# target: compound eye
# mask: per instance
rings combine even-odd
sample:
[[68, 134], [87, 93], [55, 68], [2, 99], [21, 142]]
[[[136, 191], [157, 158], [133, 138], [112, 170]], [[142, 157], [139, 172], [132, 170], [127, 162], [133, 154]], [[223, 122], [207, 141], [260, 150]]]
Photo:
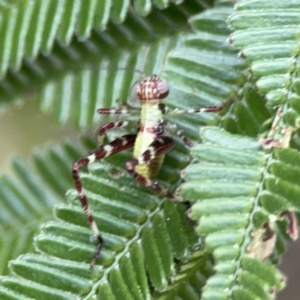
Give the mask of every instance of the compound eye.
[[169, 87], [166, 81], [159, 81], [157, 85], [157, 89], [159, 94], [159, 98], [161, 99], [167, 97], [167, 96], [169, 93]]

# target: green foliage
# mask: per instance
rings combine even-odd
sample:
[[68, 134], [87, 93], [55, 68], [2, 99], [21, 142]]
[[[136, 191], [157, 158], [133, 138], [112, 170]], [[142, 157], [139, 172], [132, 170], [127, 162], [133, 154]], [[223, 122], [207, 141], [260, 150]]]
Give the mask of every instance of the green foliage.
[[[195, 162], [186, 168], [183, 174], [185, 182], [178, 191], [184, 199], [195, 202], [189, 213], [190, 218], [199, 222], [196, 230], [201, 236], [205, 236], [206, 248], [211, 250], [214, 256], [216, 273], [210, 278], [203, 290], [202, 299], [219, 299], [225, 296], [234, 299], [244, 299], [245, 295], [250, 299], [274, 299], [274, 291], [282, 288], [282, 278], [276, 270], [270, 271], [271, 266], [267, 263], [261, 261], [268, 257], [273, 251], [280, 251], [280, 244], [274, 245], [275, 241], [272, 236], [265, 239], [266, 229], [258, 230], [263, 224], [270, 223], [272, 228], [277, 226], [273, 222], [282, 218], [282, 213], [289, 210], [299, 210], [299, 202], [296, 198], [296, 191], [300, 188], [289, 172], [292, 168], [291, 161], [293, 161], [294, 172], [299, 172], [300, 155], [297, 151], [290, 149], [277, 149], [273, 155], [264, 153], [256, 140], [242, 136], [232, 135], [214, 127], [204, 127], [201, 132], [202, 142], [193, 148], [192, 152]], [[288, 172], [278, 172], [279, 165], [281, 170], [288, 169]], [[292, 155], [293, 159], [285, 160]]]
[[236, 6], [236, 13], [229, 18], [229, 23], [236, 31], [230, 36], [230, 40], [233, 44], [241, 49], [241, 54], [246, 60], [253, 75], [257, 89], [261, 93], [265, 95], [266, 103], [267, 106], [277, 111], [278, 120], [276, 117], [273, 124], [274, 132], [270, 132], [268, 138], [272, 139], [273, 144], [283, 143], [283, 135], [288, 135], [287, 130], [299, 128], [299, 116], [300, 112], [299, 101], [298, 55], [299, 57], [298, 34], [298, 23], [299, 1], [290, 1], [286, 2], [274, 1], [271, 4], [264, 1], [240, 1]]
[[[0, 107], [4, 110], [34, 91], [42, 113], [51, 112], [55, 123], [62, 124], [71, 121], [76, 128], [85, 128], [98, 122], [96, 108], [120, 105], [130, 98], [132, 84], [138, 79], [137, 69], [149, 74], [158, 73], [169, 82], [171, 92], [166, 102], [169, 108], [190, 108], [226, 104], [221, 114], [204, 114], [167, 117], [196, 142], [191, 152], [193, 161], [182, 173], [183, 185], [178, 173], [191, 161], [190, 153], [178, 139], [173, 150], [167, 154], [158, 180], [192, 203], [186, 218], [184, 205], [167, 200], [140, 186], [124, 171], [124, 164], [132, 155], [131, 150], [93, 164], [81, 174], [90, 205], [105, 242], [101, 257], [92, 271], [89, 266], [96, 245], [74, 189], [69, 190], [65, 202], [64, 195], [72, 186], [71, 163], [95, 147], [95, 143], [86, 138], [80, 143], [70, 141], [35, 152], [31, 165], [18, 158], [12, 164], [18, 179], [2, 176], [0, 187], [0, 226], [2, 233], [0, 241], [1, 268], [0, 299], [200, 299], [275, 299], [277, 291], [284, 287], [284, 279], [274, 265], [285, 250], [285, 240], [297, 237], [292, 224], [295, 211], [299, 211], [299, 188], [300, 156], [297, 150], [289, 148], [263, 149], [257, 137], [264, 132], [263, 144], [281, 142], [288, 135], [286, 146], [298, 123], [297, 39], [295, 17], [298, 1], [291, 1], [289, 7], [278, 1], [239, 1], [234, 12], [231, 1], [164, 0], [106, 1], [67, 1], [13, 0], [1, 5], [0, 76]], [[230, 26], [236, 31], [232, 32], [225, 21], [229, 17]], [[240, 51], [226, 42], [229, 36], [231, 41]], [[270, 129], [278, 104], [280, 108]], [[297, 144], [296, 137], [291, 144]]]
[[[189, 16], [196, 14], [203, 10], [203, 5], [194, 0], [188, 0], [179, 5], [170, 4], [162, 13], [160, 9], [154, 7], [149, 15], [144, 18], [129, 6], [129, 1], [114, 1], [110, 6], [110, 1], [104, 1], [102, 9], [96, 8], [91, 4], [86, 6], [82, 4], [101, 2], [92, 0], [50, 1], [35, 0], [22, 2], [32, 2], [46, 15], [51, 17], [62, 14], [53, 14], [53, 6], [60, 6], [59, 11], [64, 11], [69, 16], [55, 19], [55, 23], [42, 17], [39, 11], [28, 20], [40, 23], [35, 29], [28, 31], [28, 44], [34, 43], [34, 48], [40, 51], [38, 56], [34, 55], [35, 60], [30, 59], [32, 54], [22, 53], [23, 62], [17, 69], [11, 68], [0, 82], [0, 108], [6, 107], [7, 103], [15, 102], [24, 93], [33, 91], [37, 92], [42, 112], [53, 110], [55, 119], [60, 125], [70, 118], [77, 127], [83, 127], [96, 123], [95, 114], [95, 108], [111, 104], [118, 99], [125, 101], [132, 83], [136, 78], [134, 72], [117, 72], [118, 68], [140, 69], [147, 73], [160, 72], [165, 55], [181, 40], [174, 38], [168, 43], [169, 37], [188, 30], [187, 20]], [[60, 24], [55, 31], [52, 27], [52, 35], [48, 37], [47, 32], [51, 30], [43, 30], [42, 24], [54, 27]], [[88, 21], [85, 10], [79, 13], [81, 5], [91, 11], [87, 14], [95, 23]], [[52, 46], [47, 50], [41, 45], [43, 40]], [[203, 4], [208, 5], [213, 1], [207, 0]], [[96, 17], [102, 11], [104, 16]], [[8, 35], [14, 32], [6, 29]], [[66, 41], [65, 34], [69, 36]], [[141, 4], [140, 0], [135, 2]], [[20, 7], [21, 12], [25, 11]]]
[[[34, 164], [29, 164], [17, 156], [12, 163], [15, 174], [17, 178], [11, 178], [7, 176], [2, 176], [0, 186], [1, 208], [1, 232], [6, 233], [1, 235], [0, 244], [1, 255], [2, 259], [0, 265], [2, 275], [7, 274], [7, 264], [11, 259], [15, 258], [20, 254], [32, 250], [32, 239], [41, 223], [48, 219], [52, 218], [52, 208], [54, 204], [64, 201], [65, 190], [73, 186], [70, 171], [70, 164], [88, 149], [79, 145], [73, 145], [67, 141], [62, 147], [54, 146], [49, 148], [46, 153], [37, 151], [33, 157]], [[59, 166], [56, 162], [60, 162]], [[58, 178], [57, 174], [61, 174]], [[13, 247], [14, 251], [10, 251]]]
[[[130, 1], [100, 1], [92, 0], [86, 1], [82, 0], [74, 1], [26, 0], [21, 1], [9, 1], [0, 5], [0, 13], [2, 22], [0, 39], [1, 48], [0, 53], [1, 77], [4, 77], [9, 67], [17, 71], [21, 66], [24, 56], [30, 60], [35, 59], [39, 52], [46, 54], [51, 52], [55, 42], [59, 41], [64, 46], [71, 44], [75, 33], [79, 40], [84, 40], [89, 38], [93, 29], [98, 29], [102, 30], [106, 29], [110, 19], [117, 23], [123, 22], [131, 8]], [[134, 5], [138, 14], [145, 15], [149, 13], [153, 7], [150, 1], [135, 0]], [[160, 8], [164, 8], [168, 6], [168, 2], [159, 3]]]

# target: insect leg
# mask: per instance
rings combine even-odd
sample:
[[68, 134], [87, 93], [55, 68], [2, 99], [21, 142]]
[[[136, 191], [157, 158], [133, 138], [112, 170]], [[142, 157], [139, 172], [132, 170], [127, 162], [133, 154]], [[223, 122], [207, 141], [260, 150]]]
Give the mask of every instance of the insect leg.
[[179, 130], [177, 125], [175, 123], [171, 122], [168, 120], [165, 121], [166, 127], [170, 132], [171, 132], [177, 135], [183, 142], [188, 148], [192, 148], [193, 144], [193, 143], [189, 138], [184, 135], [182, 130]]
[[210, 107], [198, 108], [184, 110], [176, 109], [169, 114], [176, 114], [193, 113], [212, 112], [217, 112], [222, 110], [223, 108], [223, 106], [214, 106]]
[[188, 109], [186, 110], [176, 109], [169, 113], [170, 114], [176, 114], [193, 113], [211, 112], [217, 112], [222, 110], [225, 106], [233, 103], [233, 100], [229, 100], [227, 101], [221, 105], [217, 106], [206, 107], [200, 108]]
[[130, 125], [131, 126], [137, 127], [137, 123], [136, 122], [128, 121], [116, 121], [118, 122], [113, 122], [107, 123], [101, 126], [98, 131], [98, 135], [97, 133], [99, 147], [103, 145], [103, 143], [105, 136], [106, 131], [109, 130], [118, 128], [122, 128]]
[[167, 136], [160, 136], [154, 140], [144, 152], [138, 157], [131, 160], [126, 163], [126, 169], [139, 183], [156, 191], [160, 194], [169, 198], [174, 199], [174, 195], [168, 190], [163, 188], [156, 182], [151, 179], [144, 176], [140, 174], [135, 171], [135, 166], [143, 164], [149, 162], [154, 159], [170, 150], [174, 145], [172, 138]]
[[91, 269], [99, 257], [103, 244], [103, 240], [100, 232], [98, 228], [88, 204], [88, 201], [84, 191], [80, 177], [79, 170], [84, 167], [96, 161], [122, 151], [131, 147], [133, 147], [136, 137], [136, 135], [123, 135], [125, 136], [116, 139], [110, 143], [94, 151], [90, 154], [81, 158], [77, 161], [73, 163], [72, 172], [73, 177], [75, 184], [76, 189], [79, 195], [81, 205], [86, 216], [89, 224], [98, 242], [97, 250], [96, 251], [91, 262]]
[[[223, 104], [218, 106], [214, 106], [201, 108], [188, 109], [186, 110], [176, 109], [170, 112], [169, 112], [166, 110], [164, 110], [164, 114], [172, 115], [173, 114], [195, 113], [210, 112], [216, 112], [221, 111], [224, 107], [224, 106], [232, 103], [234, 101], [232, 100], [228, 100]], [[193, 144], [190, 139], [183, 135], [181, 130], [178, 130], [176, 124], [172, 123], [172, 126], [175, 127], [175, 130], [171, 130], [173, 131], [179, 136], [188, 148], [190, 148], [194, 145]], [[170, 120], [169, 122], [168, 120], [167, 123], [171, 124]], [[164, 106], [163, 109], [165, 109]]]
[[97, 109], [97, 113], [100, 114], [133, 114], [139, 112], [139, 109], [129, 108], [99, 108], [101, 109]]

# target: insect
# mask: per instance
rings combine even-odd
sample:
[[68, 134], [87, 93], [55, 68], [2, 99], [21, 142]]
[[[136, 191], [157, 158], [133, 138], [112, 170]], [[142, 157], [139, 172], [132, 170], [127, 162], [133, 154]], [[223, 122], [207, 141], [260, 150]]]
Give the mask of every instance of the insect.
[[[89, 154], [81, 158], [73, 164], [72, 171], [74, 182], [80, 198], [81, 204], [90, 226], [98, 242], [97, 248], [91, 262], [91, 269], [99, 257], [103, 244], [103, 239], [99, 230], [95, 222], [84, 191], [80, 177], [79, 170], [84, 167], [96, 161], [122, 151], [129, 148], [134, 147], [133, 158], [125, 164], [127, 171], [141, 184], [154, 190], [163, 196], [174, 199], [174, 195], [169, 190], [162, 187], [154, 180], [162, 165], [165, 153], [171, 149], [174, 144], [172, 138], [164, 134], [166, 123], [163, 116], [167, 113], [167, 109], [162, 100], [167, 97], [169, 93], [169, 85], [157, 75], [143, 76], [135, 85], [135, 91], [141, 106], [140, 113], [140, 120], [138, 125], [136, 134], [127, 134], [118, 138], [106, 145], [102, 145], [107, 130], [128, 126], [130, 122], [112, 122], [105, 124], [99, 128], [98, 137], [100, 147]], [[171, 113], [179, 114], [186, 113], [216, 112], [222, 110], [224, 105], [184, 110], [175, 110]], [[126, 109], [104, 108], [96, 110], [100, 114], [129, 114], [137, 111], [131, 108]], [[192, 147], [192, 142], [178, 132], [183, 141], [188, 147]]]

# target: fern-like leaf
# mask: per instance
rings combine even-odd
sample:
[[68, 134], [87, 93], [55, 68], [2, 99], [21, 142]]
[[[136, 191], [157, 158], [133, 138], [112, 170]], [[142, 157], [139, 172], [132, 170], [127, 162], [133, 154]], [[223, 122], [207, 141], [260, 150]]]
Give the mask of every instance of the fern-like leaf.
[[[167, 288], [174, 293], [174, 289], [182, 290], [185, 279], [196, 276], [197, 272], [203, 273], [199, 285], [205, 281], [207, 270], [205, 254], [199, 250], [198, 239], [192, 229], [192, 223], [186, 223], [184, 216], [184, 207], [176, 206], [169, 201], [165, 203], [158, 198], [153, 196], [147, 189], [137, 186], [129, 175], [124, 175], [123, 162], [129, 159], [130, 153], [125, 153], [116, 159], [108, 159], [106, 164], [96, 164], [91, 166], [89, 175], [82, 174], [85, 187], [96, 219], [99, 224], [106, 242], [100, 262], [103, 267], [95, 266], [94, 272], [89, 270], [89, 262], [94, 250], [94, 246], [90, 239], [91, 234], [79, 203], [76, 193], [70, 192], [68, 197], [72, 204], [66, 205], [61, 205], [56, 208], [56, 215], [59, 220], [44, 224], [42, 231], [35, 239], [37, 248], [40, 252], [48, 254], [48, 258], [43, 255], [37, 255], [29, 254], [21, 257], [11, 263], [11, 270], [19, 277], [11, 276], [1, 278], [0, 294], [2, 299], [16, 298], [57, 299], [74, 299], [76, 295], [92, 295], [97, 291], [99, 297], [113, 297], [117, 298], [130, 296], [134, 299], [149, 299], [154, 291], [159, 298], [163, 291], [164, 297], [168, 295]], [[182, 168], [182, 163], [187, 164], [186, 150], [182, 146], [168, 155], [167, 161], [172, 162], [170, 158], [174, 155], [179, 158], [179, 165], [168, 165], [166, 174], [174, 174], [174, 169]], [[60, 155], [62, 164], [66, 163], [68, 159], [63, 159], [70, 150], [70, 144], [64, 147], [64, 155]], [[66, 176], [62, 171], [56, 179], [64, 183]], [[148, 285], [147, 275], [151, 281], [155, 291]], [[52, 180], [55, 191], [57, 180]], [[181, 262], [175, 264], [174, 258]], [[38, 165], [44, 165], [38, 160]]]
[[[218, 185], [213, 191], [224, 192], [224, 202], [229, 201], [235, 209], [219, 217], [225, 222], [220, 225], [217, 213], [207, 200], [194, 204], [191, 216], [199, 222], [198, 233], [206, 237], [207, 248], [203, 248], [193, 229], [193, 224], [185, 219], [184, 207], [162, 199], [136, 184], [124, 171], [123, 164], [132, 155], [128, 152], [91, 166], [88, 174], [81, 174], [93, 212], [105, 239], [105, 244], [99, 264], [91, 272], [88, 267], [95, 248], [75, 191], [68, 191], [68, 204], [61, 204], [55, 208], [56, 220], [45, 223], [35, 240], [36, 254], [26, 254], [10, 262], [11, 275], [1, 278], [0, 294], [2, 299], [72, 299], [76, 298], [127, 299], [200, 299], [200, 288], [205, 284], [203, 299], [218, 299], [231, 295], [236, 299], [265, 296], [271, 298], [267, 288], [282, 289], [281, 276], [275, 268], [260, 259], [277, 260], [271, 251], [281, 253], [286, 237], [278, 228], [286, 228], [286, 224], [273, 223], [298, 208], [296, 184], [285, 170], [292, 170], [296, 175], [299, 169], [286, 160], [297, 152], [275, 152], [270, 155], [258, 150], [258, 143], [248, 138], [234, 137], [216, 129], [206, 128], [202, 135], [207, 152], [194, 148], [195, 157], [207, 154], [203, 160], [206, 164], [213, 150], [213, 144], [218, 145], [214, 159], [215, 169], [210, 166], [190, 166], [191, 174], [182, 189], [187, 199], [196, 192], [189, 187], [189, 181], [203, 179], [201, 175], [204, 168], [207, 175], [204, 196], [211, 196], [212, 180]], [[147, 73], [157, 72], [170, 83], [171, 94], [166, 103], [171, 107], [196, 107], [223, 104], [228, 98], [235, 103], [220, 117], [208, 114], [170, 118], [182, 128], [189, 137], [197, 140], [199, 125], [222, 123], [229, 131], [254, 136], [261, 131], [263, 123], [270, 115], [261, 98], [247, 82], [246, 64], [236, 56], [237, 51], [225, 43], [229, 33], [225, 20], [232, 11], [230, 1], [220, 1], [217, 7], [191, 19], [189, 28], [185, 20], [201, 10], [198, 1], [186, 1], [181, 6], [177, 0], [162, 12], [157, 8], [146, 18], [142, 18], [129, 7], [129, 1], [116, 1], [113, 14], [123, 16], [130, 12], [123, 26], [114, 21], [109, 23], [107, 32], [94, 31], [89, 41], [74, 40], [69, 47], [62, 47], [63, 43], [57, 42], [50, 56], [40, 55], [36, 62], [25, 62], [21, 72], [9, 74], [1, 84], [7, 98], [15, 86], [22, 86], [26, 81], [32, 88], [31, 73], [43, 90], [41, 105], [45, 112], [53, 107], [56, 120], [61, 123], [71, 118], [78, 127], [95, 123], [95, 107], [110, 107], [115, 99], [126, 100], [134, 75], [122, 72], [113, 72], [113, 68], [124, 67], [133, 68], [141, 68]], [[71, 181], [67, 161], [53, 150], [46, 161], [59, 161], [61, 170], [36, 156], [36, 164], [44, 179], [52, 181], [51, 190], [60, 196]], [[175, 149], [167, 155], [159, 179], [168, 185], [177, 183], [179, 170], [187, 164], [189, 157], [184, 147], [177, 143]], [[147, 14], [151, 8], [150, 1], [135, 1], [135, 8], [141, 14]], [[263, 240], [261, 235], [267, 233], [264, 223], [277, 237], [276, 246], [273, 239]], [[222, 182], [222, 178], [229, 177], [229, 168], [236, 187]], [[195, 33], [184, 36], [173, 31], [178, 29], [182, 31], [191, 28]], [[253, 268], [260, 270], [264, 287], [260, 286]], [[245, 162], [245, 152], [254, 160], [252, 168]], [[88, 29], [89, 18], [83, 18], [82, 32]], [[156, 6], [162, 8], [168, 5], [168, 1], [155, 1]], [[73, 160], [78, 158], [74, 147], [69, 147]], [[114, 48], [121, 51], [102, 56]], [[89, 16], [89, 6], [96, 2], [91, 1], [84, 12]], [[213, 260], [215, 264], [215, 275], [211, 277]], [[228, 230], [219, 230], [226, 222]], [[224, 157], [223, 152], [237, 154]], [[269, 250], [262, 254], [261, 245]], [[143, 57], [147, 57], [147, 63], [142, 64]], [[145, 34], [150, 27], [153, 34]], [[168, 35], [162, 39], [155, 36]], [[146, 48], [151, 50], [145, 56]], [[197, 212], [197, 204], [202, 210]], [[142, 40], [143, 46], [137, 45]], [[80, 62], [87, 55], [88, 59]]]
[[299, 128], [299, 80], [297, 70], [298, 52], [298, 27], [299, 1], [290, 1], [286, 2], [274, 1], [271, 4], [264, 1], [254, 0], [245, 0], [239, 2], [236, 6], [236, 13], [229, 18], [229, 23], [236, 30], [229, 39], [233, 44], [241, 49], [241, 54], [246, 60], [253, 74], [259, 92], [265, 96], [268, 106], [277, 110], [276, 117], [273, 122], [272, 128], [265, 143], [265, 147], [276, 146], [285, 147], [289, 145], [293, 129]]
[[[201, 131], [202, 143], [193, 148], [192, 155], [197, 160], [184, 171], [183, 176], [186, 182], [182, 185], [178, 191], [183, 198], [194, 202], [189, 214], [193, 220], [197, 220], [199, 224], [196, 230], [201, 236], [205, 236], [206, 248], [213, 252], [216, 274], [209, 279], [203, 291], [202, 299], [259, 299], [274, 299], [276, 292], [282, 288], [283, 276], [268, 262], [264, 262], [281, 243], [282, 233], [277, 227], [288, 211], [299, 211], [300, 205], [298, 194], [298, 182], [294, 179], [296, 173], [300, 172], [300, 155], [296, 150], [286, 149], [278, 149], [272, 154], [267, 154], [260, 150], [261, 146], [256, 140], [236, 135], [229, 134], [222, 130], [211, 127], [204, 127]], [[290, 233], [292, 223], [284, 228]], [[294, 221], [288, 217], [289, 222]]]
[[[91, 0], [87, 1], [81, 0], [62, 1], [38, 0], [26, 0], [22, 1], [9, 1], [1, 4], [0, 9], [1, 22], [0, 57], [0, 78], [5, 75], [9, 67], [15, 70], [19, 69], [24, 58], [31, 60], [35, 59], [39, 52], [50, 53], [56, 40], [65, 45], [70, 44], [74, 35], [77, 35], [81, 40], [85, 40], [90, 36], [92, 29], [96, 29], [105, 30], [109, 19], [113, 19], [115, 22], [120, 23], [124, 21], [131, 8], [131, 4], [129, 0], [123, 1], [101, 1]], [[135, 0], [133, 4], [138, 14], [145, 15], [149, 14], [153, 7], [152, 1]], [[169, 2], [164, 1], [158, 5], [161, 9], [170, 6]]]
[[[117, 69], [121, 66], [115, 62], [123, 63], [121, 67], [126, 67], [126, 57], [133, 53], [133, 61], [129, 62], [129, 67], [143, 68], [146, 73], [148, 66], [152, 72], [153, 65], [158, 72], [157, 64], [159, 60], [154, 61], [148, 58], [147, 66], [144, 66], [146, 58], [142, 58], [147, 46], [156, 42], [158, 37], [164, 36], [166, 38], [172, 34], [188, 30], [187, 18], [202, 11], [212, 1], [187, 0], [180, 4], [173, 4], [167, 3], [168, 8], [161, 12], [160, 8], [150, 7], [152, 11], [147, 17], [143, 17], [130, 5], [130, 1], [106, 1], [101, 4], [94, 0], [84, 1], [79, 0], [63, 1], [51, 1], [29, 0], [19, 2], [30, 3], [25, 9], [10, 5], [3, 18], [15, 24], [15, 18], [10, 21], [10, 11], [15, 11], [22, 13], [31, 7], [33, 16], [27, 18], [30, 25], [28, 32], [30, 45], [19, 47], [17, 41], [13, 45], [17, 51], [22, 53], [17, 55], [22, 64], [11, 63], [8, 56], [12, 53], [7, 43], [1, 43], [4, 52], [2, 65], [3, 69], [2, 78], [0, 82], [0, 103], [3, 107], [25, 93], [43, 90], [41, 107], [43, 111], [53, 107], [58, 121], [64, 122], [68, 111], [81, 105], [79, 95], [90, 95], [90, 106], [100, 98], [105, 90], [108, 103], [114, 101], [110, 97], [111, 91], [118, 91], [121, 78], [117, 74]], [[136, 55], [143, 60], [136, 65], [134, 54], [140, 45], [144, 45], [143, 52]], [[103, 89], [105, 82], [99, 82], [99, 76], [110, 78], [108, 87]], [[89, 123], [83, 123], [86, 119], [74, 123], [83, 127], [92, 123], [92, 118], [89, 114]], [[72, 90], [77, 92], [73, 95], [77, 101], [65, 102]], [[9, 30], [0, 36], [5, 39], [6, 33], [11, 40], [14, 31]], [[133, 73], [124, 82], [128, 88], [132, 82]], [[56, 101], [52, 100], [51, 92], [56, 92]], [[69, 106], [61, 108], [59, 103], [64, 103]], [[26, 27], [24, 23], [22, 28], [26, 37]], [[111, 70], [101, 72], [98, 67]], [[63, 108], [65, 112], [62, 117], [59, 113]], [[85, 74], [88, 79], [82, 81]], [[162, 49], [162, 60], [165, 55]], [[0, 48], [0, 63], [1, 61], [1, 46]], [[4, 73], [8, 67], [10, 68], [8, 72]], [[120, 53], [124, 54], [121, 60]], [[140, 0], [136, 4], [144, 2]], [[73, 86], [77, 88], [70, 90]], [[67, 41], [64, 35], [68, 36]], [[30, 46], [30, 50], [26, 50]]]
[[[70, 172], [70, 164], [88, 149], [77, 144], [67, 142], [60, 147], [56, 146], [49, 147], [46, 151], [37, 151], [33, 156], [33, 164], [26, 163], [20, 158], [15, 158], [12, 164], [16, 177], [2, 176], [0, 188], [1, 210], [1, 237], [0, 241], [1, 247], [1, 265], [0, 263], [1, 274], [4, 275], [8, 272], [7, 265], [10, 260], [16, 258], [21, 254], [33, 250], [32, 244], [32, 240], [38, 229], [40, 223], [52, 218], [52, 209], [53, 205], [64, 201], [64, 195], [66, 190], [74, 185]], [[60, 178], [56, 174], [61, 174]], [[56, 166], [60, 166], [58, 170]]]
[[[89, 281], [82, 274], [82, 269], [87, 268], [94, 249], [83, 213], [74, 192], [69, 193], [68, 199], [73, 205], [61, 205], [56, 210], [56, 216], [61, 220], [46, 223], [41, 234], [36, 237], [36, 246], [39, 251], [51, 255], [53, 264], [46, 264], [44, 256], [23, 256], [11, 263], [12, 272], [25, 279], [21, 281], [12, 276], [3, 278], [1, 292], [2, 296], [14, 295], [15, 298], [21, 297], [56, 297], [60, 294], [67, 299], [78, 293], [82, 296], [99, 292], [103, 297], [107, 296], [118, 298], [132, 291], [129, 287], [138, 286], [138, 290], [133, 290], [132, 298], [137, 298], [140, 290], [146, 298], [150, 295], [157, 297], [170, 297], [177, 291], [184, 297], [190, 290], [191, 284], [190, 279], [203, 284], [210, 271], [209, 261], [206, 254], [199, 252], [198, 240], [193, 232], [191, 223], [185, 224], [184, 207], [176, 207], [170, 201], [165, 204], [160, 199], [150, 195], [146, 189], [137, 186], [129, 176], [119, 176], [125, 172], [118, 168], [129, 156], [128, 152], [125, 157], [121, 155], [108, 160], [110, 165], [96, 164], [90, 168], [90, 175], [82, 175], [96, 219], [101, 226], [106, 243], [100, 262], [104, 268], [97, 268], [88, 276]], [[203, 96], [199, 97], [193, 91], [196, 82], [190, 80], [188, 70], [182, 73], [170, 57], [170, 63], [171, 77], [185, 76], [181, 86], [175, 81], [177, 89], [172, 87], [172, 80], [170, 82], [174, 100], [190, 101], [192, 94], [196, 100], [194, 106], [208, 105]], [[160, 175], [160, 179], [168, 179], [169, 184], [177, 180], [177, 173], [187, 162], [186, 150], [182, 147], [166, 156], [165, 165]], [[190, 117], [177, 118], [177, 122], [184, 124], [184, 119], [190, 119], [195, 124], [203, 124], [214, 119], [204, 114], [201, 118]], [[48, 178], [54, 172], [37, 159], [38, 166]], [[184, 44], [182, 51], [173, 54], [178, 57], [186, 55], [184, 51], [189, 47], [200, 57], [195, 46]], [[228, 87], [214, 103], [222, 103], [233, 89]], [[59, 193], [63, 190], [60, 184], [64, 180], [57, 177], [54, 183], [54, 190]], [[52, 284], [44, 279], [55, 273], [55, 268], [60, 268], [62, 276], [51, 276]], [[228, 13], [227, 9], [223, 12], [219, 8], [219, 23], [223, 22]], [[191, 125], [184, 125], [190, 136], [196, 136], [196, 132]], [[134, 250], [139, 261], [128, 260]], [[194, 42], [201, 41], [201, 35], [193, 36]], [[146, 274], [149, 278], [152, 288], [146, 283]], [[83, 278], [81, 286], [77, 284], [78, 277]], [[132, 270], [127, 277], [126, 270]], [[239, 63], [233, 53], [232, 58]], [[212, 87], [217, 83], [211, 80]], [[199, 296], [199, 289], [194, 293]], [[227, 47], [222, 41], [220, 45]], [[136, 278], [142, 278], [137, 283]], [[232, 71], [229, 63], [227, 67]], [[120, 188], [124, 191], [120, 195]], [[193, 260], [194, 255], [199, 258]], [[236, 81], [239, 76], [235, 74]], [[56, 159], [55, 153], [51, 155]], [[208, 29], [213, 31], [214, 27]], [[147, 275], [144, 264], [146, 264]], [[216, 27], [220, 24], [216, 22]]]

